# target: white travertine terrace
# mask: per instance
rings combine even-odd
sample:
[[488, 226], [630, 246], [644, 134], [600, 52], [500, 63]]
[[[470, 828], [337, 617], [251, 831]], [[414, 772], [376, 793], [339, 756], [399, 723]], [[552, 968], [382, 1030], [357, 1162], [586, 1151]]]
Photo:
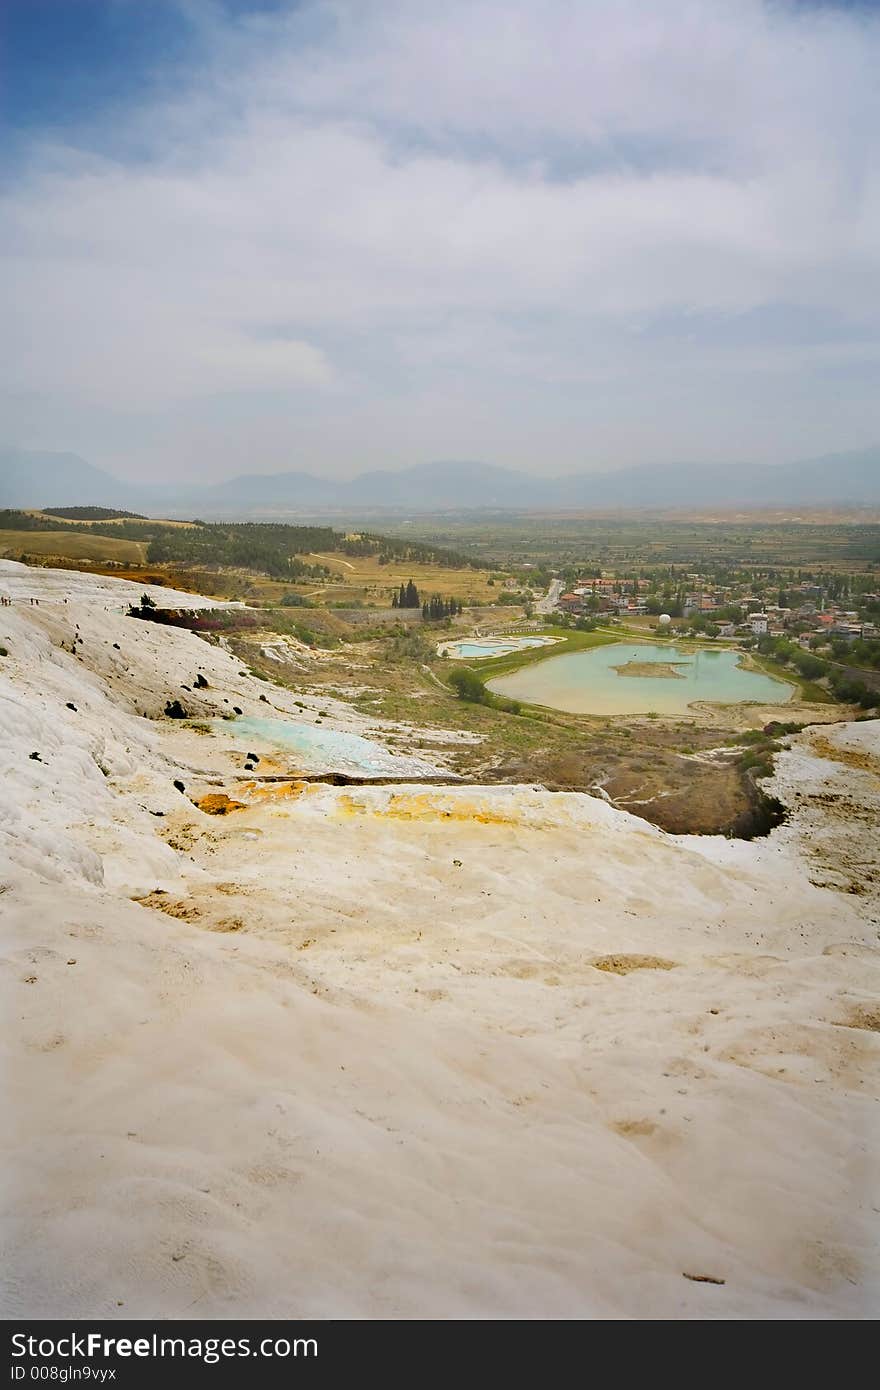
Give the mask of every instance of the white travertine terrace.
[[[525, 787], [313, 786], [245, 777], [240, 742], [160, 718], [165, 699], [178, 696], [199, 719], [229, 703], [260, 716], [267, 691], [231, 654], [188, 633], [123, 617], [133, 585], [4, 564], [0, 585], [14, 602], [0, 612], [0, 736], [0, 897], [4, 1034], [5, 1316], [166, 1318], [237, 1316], [735, 1318], [864, 1318], [878, 1313], [878, 1070], [880, 727], [877, 722], [811, 728], [780, 755], [773, 788], [792, 814], [763, 842], [671, 837], [595, 799]], [[325, 700], [331, 726], [381, 738], [383, 727]], [[219, 787], [242, 806], [224, 817], [206, 815], [193, 802]], [[313, 719], [288, 692], [269, 686], [273, 716]], [[201, 668], [209, 688], [181, 692]]]

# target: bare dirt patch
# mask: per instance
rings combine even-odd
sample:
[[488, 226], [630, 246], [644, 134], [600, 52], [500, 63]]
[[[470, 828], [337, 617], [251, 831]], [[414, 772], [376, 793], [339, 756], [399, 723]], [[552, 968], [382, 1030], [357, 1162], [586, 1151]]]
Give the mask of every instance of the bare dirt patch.
[[873, 1006], [856, 1006], [850, 1012], [848, 1018], [841, 1020], [834, 1020], [835, 1026], [858, 1029], [875, 1032], [880, 1032], [880, 1004]]
[[665, 958], [650, 955], [628, 954], [614, 954], [593, 959], [590, 963], [594, 968], [605, 972], [624, 975], [641, 969], [670, 970], [678, 967], [679, 963]]

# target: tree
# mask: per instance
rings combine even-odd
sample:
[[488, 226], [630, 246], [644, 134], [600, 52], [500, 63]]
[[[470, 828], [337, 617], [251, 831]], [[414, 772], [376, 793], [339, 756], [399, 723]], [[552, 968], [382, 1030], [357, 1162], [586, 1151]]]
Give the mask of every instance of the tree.
[[485, 704], [489, 702], [488, 693], [482, 681], [474, 671], [465, 667], [458, 667], [449, 674], [449, 683], [456, 691], [460, 699], [467, 702]]
[[156, 605], [150, 596], [145, 592], [141, 595], [140, 605], [141, 609], [155, 609]]

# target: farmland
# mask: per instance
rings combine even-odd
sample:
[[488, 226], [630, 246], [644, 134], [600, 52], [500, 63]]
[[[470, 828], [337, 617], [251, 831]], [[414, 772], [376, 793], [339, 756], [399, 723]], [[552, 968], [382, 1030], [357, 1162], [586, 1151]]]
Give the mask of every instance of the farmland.
[[324, 566], [331, 573], [328, 577], [308, 586], [304, 591], [315, 603], [328, 602], [342, 606], [362, 603], [374, 606], [387, 607], [393, 590], [412, 579], [422, 595], [429, 596], [434, 593], [457, 598], [466, 604], [488, 604], [497, 596], [500, 590], [490, 582], [490, 575], [485, 571], [468, 567], [456, 568], [406, 559], [393, 559], [383, 563], [375, 555], [350, 557], [339, 552], [302, 555], [303, 561], [316, 567]]
[[[612, 517], [505, 515], [489, 518], [474, 516], [425, 518], [420, 534], [425, 541], [465, 550], [488, 563], [501, 563], [516, 567], [526, 564], [560, 569], [589, 562], [612, 571], [630, 571], [668, 565], [704, 569], [751, 570], [757, 568], [806, 569], [848, 573], [880, 568], [880, 524], [876, 519], [820, 520], [813, 521], [721, 516], [712, 520], [692, 520], [670, 515], [648, 516], [628, 514]], [[388, 534], [399, 534], [392, 519], [381, 523]]]
[[61, 562], [65, 559], [78, 561], [111, 562], [126, 564], [142, 564], [146, 561], [147, 545], [145, 541], [130, 540], [74, 529], [77, 523], [69, 523], [71, 530], [0, 530], [0, 557], [17, 559], [23, 554]]

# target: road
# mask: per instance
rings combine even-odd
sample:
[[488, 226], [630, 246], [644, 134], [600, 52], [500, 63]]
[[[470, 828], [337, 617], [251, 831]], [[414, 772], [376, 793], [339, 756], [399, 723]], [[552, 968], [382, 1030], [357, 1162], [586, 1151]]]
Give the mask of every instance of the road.
[[555, 611], [563, 586], [561, 579], [552, 579], [547, 595], [536, 603], [534, 610], [536, 614], [542, 614], [546, 615]]

